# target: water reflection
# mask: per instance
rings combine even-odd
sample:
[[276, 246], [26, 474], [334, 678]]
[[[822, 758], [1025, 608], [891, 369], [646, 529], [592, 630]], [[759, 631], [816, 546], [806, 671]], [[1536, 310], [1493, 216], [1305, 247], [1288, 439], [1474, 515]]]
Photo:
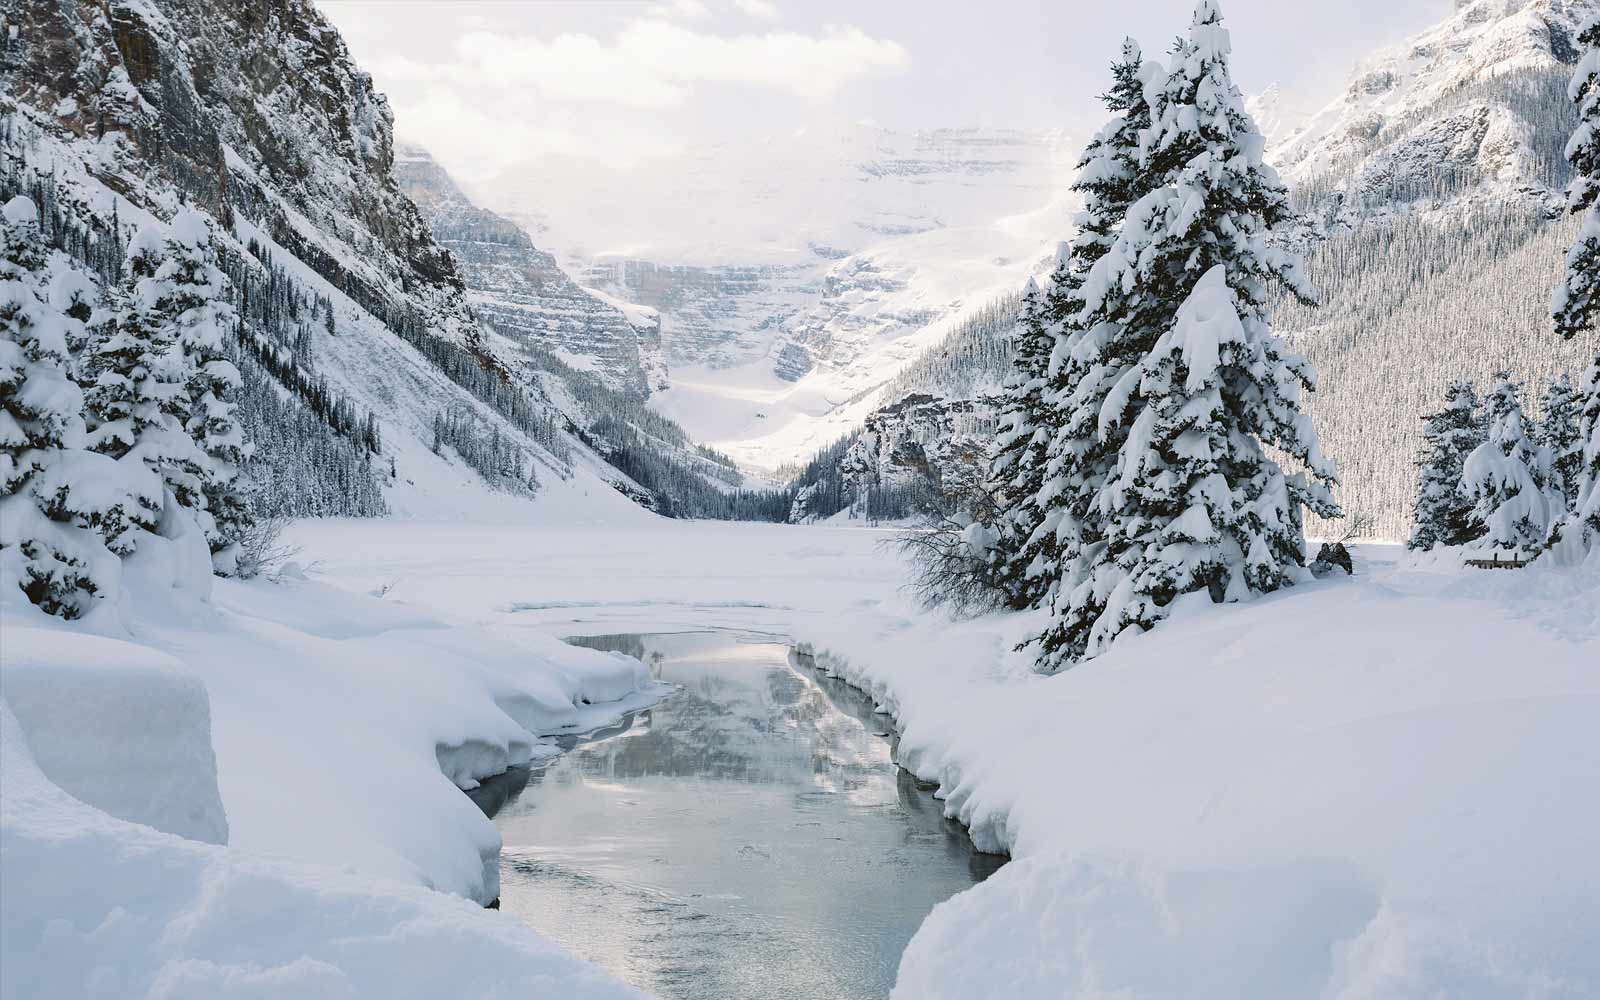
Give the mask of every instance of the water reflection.
[[671, 998], [864, 998], [887, 996], [903, 946], [931, 907], [990, 874], [1002, 859], [974, 854], [963, 832], [944, 819], [939, 804], [892, 764], [886, 720], [873, 714], [871, 701], [770, 640], [716, 633], [590, 638], [581, 644], [632, 653], [680, 689], [666, 701], [607, 733], [595, 733], [552, 763], [531, 768], [519, 798], [513, 794], [495, 819], [503, 834], [502, 907], [577, 952], [646, 990]]

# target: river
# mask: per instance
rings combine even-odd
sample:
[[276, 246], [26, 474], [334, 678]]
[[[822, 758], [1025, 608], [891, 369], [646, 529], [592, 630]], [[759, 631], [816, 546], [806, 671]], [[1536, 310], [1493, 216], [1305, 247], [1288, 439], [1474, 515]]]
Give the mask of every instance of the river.
[[903, 948], [928, 912], [941, 901], [987, 877], [1004, 859], [975, 853], [963, 831], [943, 818], [940, 804], [892, 762], [889, 723], [863, 694], [823, 673], [770, 636], [699, 632], [576, 638], [578, 644], [636, 654], [677, 691], [657, 706], [604, 731], [567, 741], [569, 752], [544, 765], [490, 784], [477, 796], [503, 833], [501, 908], [583, 957], [658, 997], [704, 1000], [865, 1000], [888, 997]]

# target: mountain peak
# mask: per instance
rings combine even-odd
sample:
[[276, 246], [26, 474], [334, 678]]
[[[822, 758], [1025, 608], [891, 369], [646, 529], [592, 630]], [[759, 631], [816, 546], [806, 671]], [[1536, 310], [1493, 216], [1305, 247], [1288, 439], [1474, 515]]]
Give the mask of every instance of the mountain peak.
[[1487, 183], [1512, 196], [1544, 197], [1566, 183], [1566, 165], [1556, 136], [1572, 114], [1565, 87], [1578, 53], [1575, 41], [1583, 21], [1597, 10], [1596, 0], [1458, 0], [1452, 13], [1434, 26], [1357, 64], [1344, 91], [1291, 136], [1278, 136], [1269, 155], [1292, 184], [1324, 194], [1340, 190], [1346, 211], [1353, 202], [1411, 200], [1422, 195], [1452, 197]]

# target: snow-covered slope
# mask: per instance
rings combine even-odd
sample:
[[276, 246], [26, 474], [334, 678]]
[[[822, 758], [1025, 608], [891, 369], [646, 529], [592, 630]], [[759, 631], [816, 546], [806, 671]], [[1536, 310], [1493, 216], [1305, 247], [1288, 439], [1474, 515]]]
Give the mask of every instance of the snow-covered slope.
[[[291, 0], [268, 7], [173, 0], [87, 5], [0, 0], [9, 40], [0, 72], [0, 187], [32, 197], [45, 213], [48, 237], [114, 280], [124, 243], [138, 225], [170, 217], [183, 202], [211, 216], [252, 349], [275, 353], [274, 390], [303, 425], [319, 429], [326, 416], [306, 416], [306, 387], [359, 419], [371, 412], [381, 432], [381, 449], [355, 459], [320, 486], [337, 495], [349, 476], [379, 481], [391, 512], [416, 516], [483, 515], [518, 518], [534, 516], [525, 498], [534, 491], [596, 495], [616, 473], [563, 431], [564, 416], [523, 364], [523, 345], [480, 322], [456, 264], [395, 180], [391, 114], [334, 29], [308, 0]], [[289, 433], [260, 443], [276, 466], [293, 465], [317, 443]], [[439, 443], [435, 422], [447, 415], [469, 430], [456, 442]], [[466, 443], [496, 441], [499, 471]]]
[[1070, 220], [1065, 194], [1076, 144], [1061, 134], [971, 128], [901, 133], [859, 123], [832, 129], [814, 128], [696, 152], [681, 163], [596, 168], [544, 161], [536, 175], [497, 178], [473, 189], [478, 201], [528, 226], [536, 241], [558, 253], [584, 284], [660, 311], [662, 349], [672, 369], [672, 386], [653, 403], [702, 440], [753, 466], [771, 468], [809, 456], [863, 416], [839, 408], [889, 379], [964, 315], [1017, 286], [1060, 237]]
[[1452, 378], [1485, 379], [1502, 367], [1527, 384], [1530, 397], [1561, 371], [1577, 373], [1596, 350], [1594, 335], [1562, 344], [1549, 330], [1548, 303], [1573, 231], [1560, 212], [1568, 171], [1562, 151], [1576, 119], [1566, 91], [1579, 24], [1599, 7], [1593, 0], [1478, 0], [1460, 3], [1438, 25], [1359, 64], [1342, 94], [1267, 153], [1290, 181], [1306, 219], [1291, 238], [1307, 251], [1310, 275], [1324, 298], [1320, 309], [1283, 301], [1274, 322], [1318, 365], [1322, 385], [1310, 404], [1326, 452], [1341, 464], [1343, 508], [1375, 516], [1383, 537], [1408, 536], [1422, 414], [1436, 408]]

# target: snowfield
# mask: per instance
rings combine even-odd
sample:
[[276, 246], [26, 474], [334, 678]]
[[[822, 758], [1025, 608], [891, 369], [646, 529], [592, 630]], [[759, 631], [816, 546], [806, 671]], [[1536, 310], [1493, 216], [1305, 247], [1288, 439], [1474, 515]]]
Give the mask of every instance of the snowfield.
[[[854, 527], [667, 522], [635, 510], [591, 508], [555, 489], [529, 507], [539, 523], [332, 521], [297, 524], [306, 578], [216, 585], [209, 602], [129, 592], [134, 624], [123, 636], [86, 634], [5, 608], [5, 732], [3, 993], [7, 996], [623, 996], [629, 993], [479, 902], [493, 897], [498, 834], [456, 787], [547, 750], [536, 734], [589, 727], [658, 696], [637, 661], [561, 645], [555, 636], [685, 628], [734, 628], [786, 635], [878, 698], [899, 722], [899, 760], [930, 781], [981, 847], [1015, 856], [998, 876], [936, 908], [903, 957], [896, 998], [1583, 996], [1600, 995], [1600, 858], [1593, 849], [1600, 808], [1600, 570], [1465, 571], [1450, 554], [1417, 560], [1383, 545], [1360, 549], [1356, 575], [1221, 608], [1190, 598], [1159, 628], [1057, 677], [1036, 676], [1013, 646], [1042, 623], [1028, 614], [951, 622], [910, 605], [890, 532]], [[200, 790], [211, 772], [225, 810], [226, 848], [161, 816], [95, 789], [91, 767], [125, 739], [138, 760], [168, 751]], [[35, 675], [75, 655], [82, 670], [158, 677], [126, 710], [160, 720], [142, 743], [115, 725], [112, 694], [42, 736]], [[204, 682], [216, 758], [160, 748], [194, 744], [195, 687]]]
[[1600, 858], [1593, 850], [1600, 810], [1600, 570], [1466, 571], [1450, 555], [1416, 561], [1385, 545], [1360, 549], [1356, 577], [1297, 587], [1249, 604], [1218, 607], [1190, 598], [1154, 633], [1121, 642], [1101, 658], [1052, 678], [1036, 676], [1013, 645], [1042, 623], [1032, 616], [1001, 615], [955, 624], [916, 610], [898, 590], [902, 572], [885, 531], [633, 520], [598, 526], [341, 523], [303, 524], [297, 539], [318, 555], [320, 580], [358, 592], [401, 577], [386, 601], [459, 617], [504, 634], [575, 634], [709, 626], [772, 631], [811, 645], [832, 668], [871, 690], [898, 718], [900, 761], [931, 781], [980, 846], [1016, 857], [1000, 875], [938, 907], [904, 956], [897, 998], [1580, 996], [1600, 995]]

